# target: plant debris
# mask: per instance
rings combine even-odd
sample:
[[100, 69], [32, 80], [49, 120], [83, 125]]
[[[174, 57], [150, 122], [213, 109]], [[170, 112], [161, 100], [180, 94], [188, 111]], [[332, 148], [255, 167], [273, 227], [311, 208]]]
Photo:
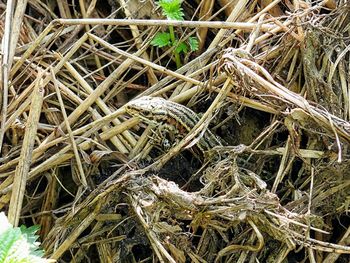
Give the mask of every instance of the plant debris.
[[[3, 14], [2, 35], [0, 162], [0, 208], [7, 213], [10, 224], [41, 225], [40, 237], [46, 257], [64, 262], [350, 262], [349, 232], [350, 176], [348, 147], [350, 142], [349, 63], [349, 4], [346, 0], [302, 1], [247, 1], [174, 1], [181, 6], [181, 21], [167, 20], [156, 0], [92, 1], [18, 1], [13, 5], [1, 3], [0, 8]], [[159, 107], [155, 118], [152, 109], [137, 115], [128, 114], [125, 105], [136, 98], [160, 97], [173, 102], [174, 110]], [[154, 45], [154, 37], [168, 31], [167, 45]], [[176, 43], [190, 43], [194, 38], [196, 48], [178, 51]], [[202, 146], [211, 135], [216, 145], [210, 149]]]

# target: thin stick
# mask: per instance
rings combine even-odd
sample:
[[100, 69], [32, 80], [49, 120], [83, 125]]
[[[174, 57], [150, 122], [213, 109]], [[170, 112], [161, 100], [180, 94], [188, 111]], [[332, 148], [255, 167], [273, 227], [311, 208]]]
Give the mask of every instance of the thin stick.
[[15, 2], [11, 0], [7, 2], [4, 33], [2, 41], [1, 49], [2, 57], [1, 66], [0, 101], [1, 114], [0, 119], [0, 153], [1, 153], [4, 135], [5, 133], [5, 126], [8, 108], [8, 85], [9, 63], [9, 59], [10, 47], [9, 47], [11, 39], [12, 22], [12, 18], [13, 12], [15, 6]]
[[[165, 20], [153, 20], [131, 19], [98, 19], [91, 18], [87, 19], [58, 19], [54, 20], [55, 23], [63, 25], [80, 25], [84, 24], [97, 25], [111, 25], [128, 26], [132, 25], [145, 26], [173, 26], [178, 27], [201, 28], [209, 28], [232, 29], [237, 29], [246, 30], [250, 31], [256, 28], [257, 23], [242, 22], [223, 22], [201, 21], [187, 21]], [[269, 31], [277, 26], [270, 24], [264, 24], [260, 26], [262, 31]]]
[[65, 123], [70, 140], [71, 141], [73, 150], [77, 164], [79, 173], [80, 175], [81, 182], [84, 187], [88, 187], [87, 181], [79, 155], [78, 149], [75, 141], [73, 136], [71, 127], [69, 123], [67, 114], [65, 109], [63, 100], [60, 91], [58, 87], [57, 81], [52, 67], [50, 67], [50, 70], [56, 93], [59, 102], [61, 107], [62, 114], [64, 118]]

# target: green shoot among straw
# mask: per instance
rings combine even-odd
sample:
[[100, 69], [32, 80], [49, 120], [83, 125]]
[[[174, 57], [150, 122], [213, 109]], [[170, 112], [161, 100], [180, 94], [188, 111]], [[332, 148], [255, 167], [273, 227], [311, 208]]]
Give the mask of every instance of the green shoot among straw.
[[[194, 37], [189, 37], [187, 43], [178, 40], [175, 34], [173, 26], [169, 26], [169, 32], [160, 32], [156, 34], [154, 38], [151, 42], [151, 45], [161, 48], [164, 47], [170, 47], [174, 46], [175, 48], [173, 52], [177, 68], [180, 68], [182, 65], [180, 57], [181, 51], [185, 54], [190, 51], [194, 51], [198, 50], [198, 39]], [[184, 15], [183, 10], [181, 6], [182, 0], [160, 0], [158, 3], [162, 9], [163, 13], [167, 18], [169, 20], [177, 20], [181, 21], [184, 20]]]

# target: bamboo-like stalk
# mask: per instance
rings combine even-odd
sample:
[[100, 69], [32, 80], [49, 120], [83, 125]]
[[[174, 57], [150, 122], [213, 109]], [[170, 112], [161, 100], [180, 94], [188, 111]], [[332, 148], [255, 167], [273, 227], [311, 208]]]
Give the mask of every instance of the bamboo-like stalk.
[[32, 154], [34, 146], [34, 142], [36, 134], [44, 95], [43, 88], [42, 74], [39, 74], [33, 90], [31, 102], [30, 112], [26, 127], [24, 139], [18, 166], [17, 166], [15, 174], [8, 215], [9, 222], [15, 226], [18, 225], [22, 207], [23, 200], [25, 193], [26, 185], [28, 177], [29, 169], [31, 164]]

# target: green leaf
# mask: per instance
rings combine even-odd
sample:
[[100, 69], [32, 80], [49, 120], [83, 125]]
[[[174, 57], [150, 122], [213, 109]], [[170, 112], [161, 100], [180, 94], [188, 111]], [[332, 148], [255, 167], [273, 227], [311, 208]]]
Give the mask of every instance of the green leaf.
[[13, 246], [14, 248], [16, 242], [21, 238], [21, 233], [19, 229], [13, 229], [11, 228], [1, 233], [0, 238], [0, 262], [6, 262], [11, 255], [13, 254]]
[[166, 32], [164, 33], [157, 33], [151, 42], [151, 45], [158, 47], [161, 47], [170, 46], [171, 42], [170, 39], [170, 34]]
[[187, 52], [188, 54], [188, 47], [186, 43], [182, 42], [178, 43], [175, 44], [177, 45], [175, 51], [176, 52], [179, 54], [182, 52], [186, 54]]
[[158, 3], [161, 7], [163, 11], [163, 14], [170, 20], [183, 20], [184, 16], [183, 10], [181, 6], [182, 0], [160, 0]]
[[197, 38], [195, 37], [189, 37], [189, 39], [188, 40], [191, 51], [197, 51], [199, 48], [199, 42]]
[[36, 225], [32, 226], [28, 228], [26, 226], [22, 225], [21, 227], [20, 225], [20, 229], [27, 242], [29, 245], [30, 250], [30, 254], [33, 255], [40, 257], [44, 255], [44, 252], [38, 247], [40, 243], [35, 241], [39, 238], [39, 236], [34, 234], [40, 230], [40, 226]]
[[0, 214], [0, 223], [2, 224], [0, 228], [0, 263], [45, 263], [50, 262], [46, 259], [42, 258], [43, 252], [39, 247], [40, 243], [36, 241], [38, 238], [38, 236], [34, 234], [38, 231], [39, 227], [37, 226], [33, 226], [28, 228], [24, 226], [18, 227], [13, 228], [9, 223], [4, 213], [2, 211]]

